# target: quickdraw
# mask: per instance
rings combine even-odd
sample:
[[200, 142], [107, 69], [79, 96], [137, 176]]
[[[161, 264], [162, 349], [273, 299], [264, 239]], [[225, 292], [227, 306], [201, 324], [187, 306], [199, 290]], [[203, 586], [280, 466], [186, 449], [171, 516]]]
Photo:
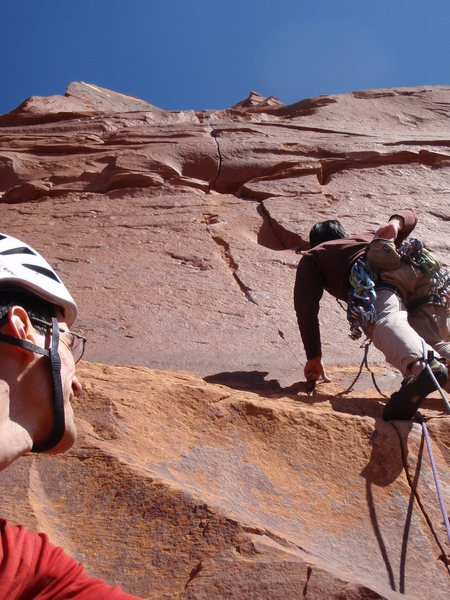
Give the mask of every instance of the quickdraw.
[[444, 306], [450, 305], [450, 274], [448, 270], [441, 267], [439, 263], [428, 250], [424, 247], [422, 242], [417, 238], [412, 238], [408, 241], [403, 242], [398, 251], [402, 258], [420, 269], [426, 274], [430, 281], [430, 294], [434, 296], [437, 301]]
[[350, 284], [350, 289], [347, 304], [347, 316], [350, 326], [350, 335], [351, 339], [356, 340], [360, 338], [365, 330], [376, 322], [376, 312], [373, 304], [376, 298], [374, 278], [374, 274], [368, 263], [364, 259], [360, 258], [354, 264], [352, 268], [349, 280]]

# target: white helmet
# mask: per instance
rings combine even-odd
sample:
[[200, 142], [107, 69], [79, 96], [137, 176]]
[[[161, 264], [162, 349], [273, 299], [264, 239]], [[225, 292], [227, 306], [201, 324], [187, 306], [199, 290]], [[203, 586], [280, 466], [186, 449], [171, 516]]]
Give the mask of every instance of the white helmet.
[[46, 301], [63, 309], [66, 323], [70, 328], [77, 316], [77, 307], [74, 300], [53, 269], [41, 255], [28, 245], [21, 241], [4, 233], [0, 233], [0, 284], [5, 283], [15, 284], [26, 289]]

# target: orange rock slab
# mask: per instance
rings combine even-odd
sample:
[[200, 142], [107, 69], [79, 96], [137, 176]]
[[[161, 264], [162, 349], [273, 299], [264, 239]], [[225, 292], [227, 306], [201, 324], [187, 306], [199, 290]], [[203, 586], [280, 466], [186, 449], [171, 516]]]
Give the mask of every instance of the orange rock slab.
[[[394, 427], [378, 418], [380, 402], [371, 390], [341, 398], [333, 395], [344, 375], [336, 369], [332, 389], [322, 386], [314, 397], [294, 390], [255, 392], [208, 383], [188, 374], [158, 371], [135, 367], [116, 367], [82, 362], [79, 373], [85, 389], [74, 405], [80, 436], [74, 449], [64, 456], [24, 458], [3, 472], [2, 516], [48, 533], [51, 539], [84, 563], [89, 572], [147, 598], [268, 597], [298, 598], [299, 590], [308, 598], [425, 598], [431, 588], [436, 599], [448, 597], [449, 573], [445, 564], [446, 536], [419, 424], [403, 423]], [[443, 489], [449, 488], [448, 420], [438, 408], [438, 399], [431, 399], [423, 410], [428, 425]], [[405, 468], [413, 481], [420, 503], [413, 496]]]

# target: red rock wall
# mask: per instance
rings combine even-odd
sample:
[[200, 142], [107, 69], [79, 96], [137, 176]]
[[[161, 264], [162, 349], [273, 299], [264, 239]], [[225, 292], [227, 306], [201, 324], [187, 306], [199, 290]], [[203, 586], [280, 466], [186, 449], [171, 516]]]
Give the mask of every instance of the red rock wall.
[[[311, 225], [319, 219], [339, 217], [350, 231], [373, 229], [397, 209], [408, 206], [418, 210], [420, 221], [416, 231], [446, 263], [449, 237], [449, 197], [448, 106], [450, 88], [422, 88], [372, 91], [307, 100], [290, 106], [254, 94], [228, 111], [165, 112], [137, 99], [78, 82], [69, 86], [66, 97], [32, 98], [11, 113], [0, 117], [0, 186], [3, 229], [26, 238], [59, 267], [81, 307], [79, 324], [90, 336], [87, 358], [112, 363], [190, 370], [202, 376], [228, 371], [262, 371], [286, 384], [298, 379], [304, 360], [292, 304], [292, 292], [298, 255], [292, 250], [305, 245]], [[354, 364], [358, 345], [348, 340], [345, 313], [333, 299], [325, 298], [323, 314], [325, 358], [329, 364]]]
[[[86, 358], [111, 366], [81, 365], [85, 390], [76, 407], [81, 433], [77, 446], [67, 457], [23, 459], [2, 474], [4, 494], [0, 514], [50, 533], [51, 538], [86, 563], [88, 570], [141, 595], [151, 597], [385, 598], [449, 597], [446, 536], [419, 425], [403, 424], [398, 432], [380, 420], [383, 402], [365, 372], [354, 393], [339, 397], [356, 374], [363, 355], [358, 343], [349, 340], [345, 313], [333, 299], [325, 296], [321, 312], [325, 360], [334, 379], [311, 397], [292, 384], [302, 378], [304, 358], [291, 301], [299, 248], [306, 247], [309, 229], [316, 220], [339, 218], [350, 232], [375, 228], [399, 208], [412, 207], [420, 214], [417, 235], [448, 265], [449, 215], [449, 88], [434, 87], [371, 91], [312, 99], [287, 106], [256, 94], [226, 111], [165, 112], [141, 100], [78, 82], [69, 86], [65, 97], [32, 98], [0, 120], [0, 182], [2, 230], [27, 240], [55, 265], [80, 305], [79, 326], [90, 338]], [[448, 504], [448, 426], [440, 398], [434, 397], [424, 407]], [[371, 364], [381, 388], [387, 393], [399, 384], [399, 377], [371, 350]], [[422, 508], [412, 497], [405, 466], [419, 492]], [[166, 370], [191, 372], [209, 383], [184, 375], [166, 374]]]

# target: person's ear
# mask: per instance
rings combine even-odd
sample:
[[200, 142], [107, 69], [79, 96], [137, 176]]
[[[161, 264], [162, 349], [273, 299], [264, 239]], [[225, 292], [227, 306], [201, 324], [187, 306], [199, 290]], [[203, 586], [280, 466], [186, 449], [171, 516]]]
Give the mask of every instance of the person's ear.
[[[32, 325], [26, 310], [20, 306], [13, 306], [9, 311], [6, 323], [4, 327], [4, 333], [11, 336], [19, 339], [31, 341], [32, 343], [36, 343], [36, 333]], [[25, 348], [16, 347], [17, 350], [25, 354], [30, 361], [34, 359], [34, 353], [29, 350], [23, 349]]]

